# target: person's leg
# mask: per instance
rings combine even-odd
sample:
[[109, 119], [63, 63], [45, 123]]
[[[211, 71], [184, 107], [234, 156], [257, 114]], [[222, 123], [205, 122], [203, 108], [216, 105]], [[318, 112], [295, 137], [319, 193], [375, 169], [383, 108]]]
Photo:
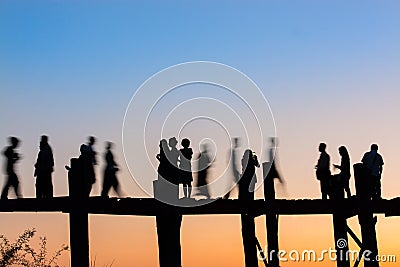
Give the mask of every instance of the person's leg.
[[113, 177], [112, 187], [115, 192], [118, 196], [121, 196], [120, 187], [119, 183], [115, 175]]
[[381, 197], [381, 177], [379, 176], [374, 177], [375, 179], [375, 194], [376, 198], [380, 199]]
[[12, 185], [14, 189], [15, 194], [17, 198], [22, 198], [22, 195], [20, 191], [20, 185], [19, 180], [16, 174], [14, 173], [12, 181]]
[[7, 199], [8, 197], [8, 193], [10, 185], [11, 187], [10, 182], [10, 178], [8, 175], [6, 183], [4, 185], [1, 196], [1, 199]]
[[325, 200], [326, 200], [328, 195], [326, 191], [326, 184], [324, 180], [322, 178], [320, 181], [321, 192], [322, 194], [322, 199]]
[[192, 189], [192, 185], [190, 181], [187, 185], [188, 189], [188, 198], [192, 197], [191, 196]]

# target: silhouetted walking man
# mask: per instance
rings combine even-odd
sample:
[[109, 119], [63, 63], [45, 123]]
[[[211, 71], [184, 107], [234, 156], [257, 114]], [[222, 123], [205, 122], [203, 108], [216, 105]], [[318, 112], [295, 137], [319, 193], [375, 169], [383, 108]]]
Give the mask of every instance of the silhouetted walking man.
[[207, 144], [203, 144], [201, 148], [201, 151], [198, 157], [198, 164], [197, 185], [198, 191], [197, 195], [204, 196], [208, 199], [210, 198], [209, 190], [208, 189], [208, 170], [210, 167], [212, 163], [208, 153], [208, 148]]
[[186, 138], [182, 140], [181, 144], [183, 147], [180, 151], [180, 165], [179, 165], [181, 177], [180, 179], [183, 186], [183, 190], [185, 198], [190, 198], [192, 189], [192, 180], [193, 182], [191, 163], [193, 152], [192, 148], [188, 147], [190, 146], [190, 140]]
[[346, 147], [344, 146], [340, 146], [339, 149], [339, 153], [341, 157], [341, 164], [339, 165], [334, 164], [333, 166], [341, 171], [339, 175], [339, 185], [340, 195], [343, 195], [343, 188], [346, 192], [347, 198], [351, 198], [351, 192], [349, 186], [349, 181], [351, 176], [350, 169], [350, 159], [348, 151]]
[[316, 174], [317, 178], [320, 182], [321, 187], [322, 199], [327, 199], [328, 196], [330, 192], [330, 174], [331, 176], [330, 167], [330, 156], [327, 154], [326, 149], [326, 144], [324, 143], [320, 143], [319, 148], [320, 156], [318, 160], [318, 162], [315, 168], [316, 168]]
[[1, 199], [7, 199], [8, 197], [8, 192], [10, 187], [13, 187], [15, 194], [17, 198], [21, 198], [22, 196], [20, 192], [19, 184], [19, 180], [18, 177], [15, 172], [14, 167], [15, 164], [20, 158], [19, 154], [15, 151], [19, 144], [19, 139], [15, 137], [9, 137], [10, 146], [9, 146], [4, 150], [3, 154], [6, 158], [6, 168], [7, 180], [5, 184], [1, 195]]
[[52, 172], [54, 171], [54, 159], [52, 150], [48, 142], [48, 137], [44, 134], [41, 138], [37, 160], [35, 164], [35, 171], [34, 176], [36, 176], [36, 198], [53, 198]]
[[106, 162], [106, 166], [104, 170], [103, 188], [102, 191], [101, 196], [105, 197], [109, 197], [108, 196], [109, 191], [112, 187], [116, 193], [120, 196], [121, 196], [119, 184], [116, 174], [116, 173], [119, 169], [118, 170], [118, 165], [115, 163], [113, 154], [111, 150], [113, 146], [114, 145], [110, 142], [106, 142], [106, 151], [104, 155], [104, 158]]
[[369, 185], [371, 195], [373, 199], [381, 199], [381, 177], [383, 169], [384, 162], [382, 157], [378, 152], [378, 145], [376, 144], [372, 144], [371, 147], [371, 151], [365, 153], [362, 159], [362, 162], [366, 167], [368, 171], [369, 176], [369, 180], [370, 186]]
[[[232, 139], [232, 148], [230, 152], [230, 168], [232, 172], [233, 178], [233, 187], [224, 195], [224, 199], [229, 199], [230, 196], [233, 190], [236, 186], [238, 183], [240, 178], [240, 174], [239, 169], [237, 165], [237, 152], [239, 145], [239, 138], [236, 137]], [[231, 186], [231, 184], [228, 185]]]

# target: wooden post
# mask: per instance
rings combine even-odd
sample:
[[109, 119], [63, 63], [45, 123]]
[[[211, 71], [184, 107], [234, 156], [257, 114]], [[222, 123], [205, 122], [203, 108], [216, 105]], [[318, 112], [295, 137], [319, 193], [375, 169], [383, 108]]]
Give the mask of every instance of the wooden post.
[[376, 219], [374, 219], [371, 207], [372, 206], [370, 180], [368, 176], [365, 171], [365, 169], [361, 163], [357, 163], [359, 164], [354, 164], [354, 173], [356, 184], [357, 195], [359, 200], [359, 213], [358, 218], [361, 229], [362, 240], [363, 248], [362, 248], [367, 258], [364, 257], [364, 267], [379, 267], [379, 262], [375, 260], [378, 254], [378, 250], [375, 227]]
[[348, 244], [347, 229], [348, 229], [346, 217], [342, 214], [342, 213], [338, 212], [333, 214], [334, 237], [335, 241], [336, 257], [337, 263], [337, 267], [350, 267], [350, 264], [348, 250]]
[[[160, 177], [159, 179], [153, 182], [154, 195], [157, 200], [164, 203], [165, 206], [164, 213], [156, 216], [156, 223], [158, 240], [159, 262], [160, 267], [181, 267], [181, 243], [180, 245], [182, 216], [175, 211], [173, 211], [171, 204], [178, 204], [179, 186], [172, 184]], [[169, 215], [167, 210], [171, 211]]]
[[70, 212], [69, 216], [70, 226], [70, 238], [71, 260], [71, 267], [90, 267], [89, 256], [89, 247], [88, 224], [88, 215], [87, 206], [88, 198], [84, 195], [85, 185], [81, 182], [85, 180], [79, 175], [81, 174], [79, 161], [75, 158], [71, 159], [71, 164], [68, 175], [70, 203]]
[[[274, 208], [273, 209], [273, 204], [275, 200], [275, 194], [274, 181], [275, 177], [274, 172], [270, 172], [271, 166], [270, 162], [264, 162], [263, 165], [264, 189], [264, 198], [268, 204], [272, 207], [266, 215], [266, 229], [267, 233], [268, 255], [268, 260], [269, 266], [274, 267], [279, 267], [279, 261], [278, 254], [279, 250], [278, 227], [278, 216]], [[275, 166], [272, 167], [275, 168]]]
[[254, 218], [252, 215], [246, 214], [242, 214], [241, 216], [242, 232], [242, 237], [243, 245], [245, 260], [245, 266], [248, 267], [257, 267], [258, 265], [258, 258], [255, 234], [255, 227]]
[[181, 255], [180, 232], [181, 229], [182, 215], [172, 214], [170, 216], [166, 215], [157, 215], [156, 220], [158, 240], [159, 256], [159, 261], [160, 267], [181, 267]]

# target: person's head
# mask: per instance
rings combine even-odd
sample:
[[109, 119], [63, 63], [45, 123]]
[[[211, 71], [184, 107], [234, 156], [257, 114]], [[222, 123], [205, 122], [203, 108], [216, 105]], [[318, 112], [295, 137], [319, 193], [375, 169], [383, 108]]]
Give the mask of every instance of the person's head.
[[105, 146], [107, 150], [111, 150], [113, 146], [113, 143], [109, 141], [108, 140], [105, 144]]
[[201, 145], [201, 153], [207, 153], [208, 151], [208, 145], [209, 144], [205, 143]]
[[48, 142], [48, 136], [44, 135], [42, 135], [41, 138], [41, 142], [46, 143]]
[[277, 146], [277, 138], [276, 137], [272, 137], [271, 136], [270, 141], [272, 147]]
[[162, 139], [161, 141], [160, 139], [160, 145], [159, 143], [160, 150], [164, 150], [168, 149], [168, 144], [166, 139]]
[[344, 146], [340, 146], [338, 150], [339, 150], [339, 154], [342, 156], [349, 157], [349, 155], [346, 147]]
[[87, 154], [88, 150], [88, 148], [86, 144], [82, 144], [80, 147], [81, 156], [82, 155]]
[[185, 148], [188, 148], [190, 145], [190, 140], [186, 138], [181, 141], [181, 145]]
[[238, 148], [239, 146], [239, 139], [240, 138], [236, 137], [232, 139], [233, 146], [234, 148]]
[[178, 142], [176, 138], [175, 137], [171, 137], [169, 140], [169, 146], [172, 148], [177, 146]]
[[96, 138], [94, 136], [90, 136], [89, 138], [88, 136], [89, 145], [94, 145], [96, 141]]
[[376, 144], [372, 144], [371, 147], [371, 152], [373, 150], [378, 151], [378, 145]]
[[19, 140], [17, 137], [10, 137], [9, 140], [10, 143], [13, 148], [16, 148], [18, 145], [20, 141]]
[[325, 151], [327, 146], [326, 145], [325, 143], [320, 143], [319, 146], [319, 152], [324, 152]]
[[252, 155], [252, 150], [248, 149], [246, 149], [243, 155], [244, 160], [245, 159], [249, 159]]

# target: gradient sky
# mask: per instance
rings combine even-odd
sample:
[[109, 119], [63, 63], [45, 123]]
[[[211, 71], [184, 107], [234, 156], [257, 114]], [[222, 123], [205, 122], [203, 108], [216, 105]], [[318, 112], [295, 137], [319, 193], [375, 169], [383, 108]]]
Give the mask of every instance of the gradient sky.
[[[0, 6], [0, 145], [7, 146], [7, 136], [14, 135], [22, 139], [20, 151], [24, 158], [18, 165], [24, 197], [34, 197], [33, 165], [37, 154], [40, 134], [48, 134], [57, 159], [54, 177], [55, 195], [67, 195], [65, 163], [78, 154], [80, 145], [90, 135], [98, 136], [97, 151], [102, 152], [104, 141], [111, 140], [116, 144], [116, 157], [122, 168], [119, 178], [127, 195], [144, 196], [129, 174], [122, 151], [122, 124], [126, 108], [136, 89], [152, 75], [169, 66], [184, 62], [198, 60], [214, 61], [229, 65], [245, 73], [259, 86], [269, 102], [274, 116], [280, 142], [279, 153], [280, 166], [287, 183], [287, 194], [279, 197], [302, 198], [318, 198], [320, 194], [313, 167], [318, 157], [318, 142], [325, 141], [333, 163], [339, 163], [337, 147], [347, 145], [353, 163], [358, 162], [373, 141], [378, 143], [385, 162], [382, 184], [384, 199], [400, 195], [399, 173], [397, 169], [400, 104], [400, 48], [400, 5], [398, 1], [249, 1], [171, 1], [167, 3], [151, 1], [20, 1], [2, 0]], [[92, 215], [90, 219], [91, 254], [99, 267], [114, 261], [114, 267], [137, 266], [158, 266], [154, 218]], [[244, 266], [241, 242], [239, 216], [198, 216], [184, 218], [182, 229], [183, 266]], [[282, 249], [326, 249], [333, 246], [332, 222], [330, 216], [283, 216], [280, 220], [280, 243]], [[0, 214], [0, 233], [13, 239], [26, 228], [36, 227], [39, 235], [47, 235], [51, 249], [68, 242], [68, 216], [63, 214], [40, 213], [34, 214]], [[400, 255], [399, 243], [396, 237], [400, 219], [380, 217], [377, 225], [380, 253]], [[282, 266], [334, 266], [334, 262], [318, 263], [282, 263]], [[260, 242], [265, 245], [264, 219], [258, 218], [257, 231]], [[358, 233], [359, 227], [356, 219], [352, 218], [349, 225]], [[68, 254], [59, 261], [65, 266], [69, 265]], [[101, 186], [97, 182], [93, 194], [98, 196]], [[188, 92], [181, 99], [193, 97]], [[155, 173], [150, 170], [148, 175], [155, 178]], [[100, 180], [101, 166], [96, 171]], [[394, 262], [380, 266], [396, 266]], [[352, 241], [350, 247], [358, 249]]]

